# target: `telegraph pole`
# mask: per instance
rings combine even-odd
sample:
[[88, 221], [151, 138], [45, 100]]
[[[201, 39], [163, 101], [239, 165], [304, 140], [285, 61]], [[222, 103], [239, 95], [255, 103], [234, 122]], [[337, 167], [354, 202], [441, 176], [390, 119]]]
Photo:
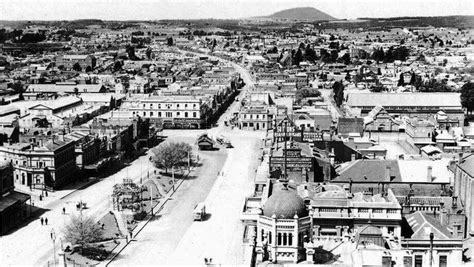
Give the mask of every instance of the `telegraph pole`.
[[431, 232], [429, 236], [430, 238], [430, 253], [429, 266], [432, 267], [433, 265], [433, 244], [434, 234]]
[[283, 149], [284, 157], [284, 179], [286, 182], [287, 178], [287, 121], [285, 121], [284, 138], [284, 151]]

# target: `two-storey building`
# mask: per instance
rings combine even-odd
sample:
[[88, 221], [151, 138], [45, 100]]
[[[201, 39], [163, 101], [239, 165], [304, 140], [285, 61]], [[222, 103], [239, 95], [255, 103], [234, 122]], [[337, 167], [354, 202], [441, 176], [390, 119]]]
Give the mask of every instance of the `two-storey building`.
[[76, 158], [74, 150], [74, 141], [70, 140], [65, 140], [58, 137], [50, 140], [45, 143], [40, 142], [39, 147], [32, 143], [21, 143], [6, 145], [0, 148], [0, 159], [9, 161], [13, 164], [14, 170], [14, 180], [15, 186], [24, 190], [36, 188], [43, 189], [58, 189], [74, 181], [76, 170]]

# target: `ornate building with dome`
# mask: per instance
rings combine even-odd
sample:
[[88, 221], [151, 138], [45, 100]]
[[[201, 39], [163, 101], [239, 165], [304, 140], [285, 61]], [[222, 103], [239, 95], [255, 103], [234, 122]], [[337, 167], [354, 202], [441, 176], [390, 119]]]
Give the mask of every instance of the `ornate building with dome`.
[[309, 236], [311, 227], [311, 217], [309, 216], [307, 208], [302, 198], [297, 194], [296, 190], [288, 186], [288, 183], [279, 183], [273, 184], [273, 192], [264, 204], [262, 213], [257, 220], [257, 240], [256, 249], [257, 255], [256, 264], [268, 261], [276, 263], [296, 263], [305, 259], [305, 254], [304, 243]]

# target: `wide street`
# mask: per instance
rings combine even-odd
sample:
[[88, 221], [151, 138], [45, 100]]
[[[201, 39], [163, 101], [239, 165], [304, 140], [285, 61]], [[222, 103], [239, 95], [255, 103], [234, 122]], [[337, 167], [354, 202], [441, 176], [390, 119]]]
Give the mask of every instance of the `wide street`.
[[[240, 221], [241, 210], [245, 197], [252, 193], [256, 168], [259, 163], [258, 158], [262, 139], [266, 136], [264, 132], [250, 132], [224, 127], [223, 121], [239, 108], [240, 102], [234, 102], [218, 121], [219, 126], [206, 131], [210, 136], [225, 135], [232, 143], [234, 148], [227, 149], [220, 147], [220, 151], [199, 152], [202, 162], [202, 167], [196, 170], [195, 178], [184, 182], [172, 199], [157, 216], [159, 219], [150, 222], [120, 254], [110, 265], [117, 266], [125, 265], [129, 266], [146, 264], [173, 265], [181, 264], [192, 265], [203, 264], [205, 257], [212, 258], [214, 263], [235, 265], [242, 263], [243, 257], [242, 237], [243, 233], [243, 227]], [[202, 131], [190, 130], [171, 130], [163, 132], [165, 135], [184, 140], [191, 137], [195, 138]], [[193, 210], [195, 205], [201, 201], [205, 201], [208, 217], [203, 221], [193, 221]], [[250, 75], [240, 67], [236, 66], [247, 85], [251, 84]]]
[[[232, 141], [234, 148], [226, 149], [221, 147], [219, 151], [199, 152], [201, 167], [196, 168], [164, 207], [160, 214], [139, 233], [136, 238], [114, 261], [112, 265], [125, 265], [165, 263], [174, 264], [185, 258], [191, 264], [201, 263], [203, 257], [212, 257], [222, 263], [238, 264], [241, 259], [242, 248], [241, 243], [242, 227], [239, 220], [241, 206], [245, 197], [251, 192], [260, 150], [261, 141], [265, 133], [261, 132], [247, 132], [224, 126], [224, 121], [239, 109], [240, 102], [234, 102], [221, 117], [218, 122], [219, 126], [206, 130], [164, 130], [163, 135], [168, 136], [167, 141], [182, 141], [193, 144], [200, 133], [207, 132], [212, 136], [222, 134]], [[31, 221], [22, 227], [5, 236], [0, 237], [0, 265], [42, 265], [52, 259], [53, 247], [60, 248], [62, 231], [70, 215], [78, 212], [75, 207], [78, 201], [86, 202], [88, 207], [83, 213], [98, 219], [111, 208], [111, 194], [113, 185], [120, 182], [125, 178], [131, 178], [136, 181], [146, 177], [148, 172], [153, 173], [154, 168], [148, 160], [151, 150], [145, 155], [140, 157], [119, 172], [83, 189], [58, 191], [52, 194], [42, 204], [35, 200], [36, 206], [40, 204], [45, 211], [41, 216], [49, 218], [48, 226], [42, 226], [38, 218]], [[201, 201], [206, 201], [210, 215], [203, 223], [193, 222], [192, 214], [195, 204]], [[252, 85], [250, 74], [237, 64], [233, 64], [241, 75], [247, 85], [238, 97], [241, 98]], [[54, 230], [57, 237], [54, 246], [49, 234]], [[217, 177], [217, 172], [224, 172], [223, 176]], [[64, 206], [68, 214], [61, 214]], [[190, 255], [184, 258], [179, 254]], [[214, 239], [214, 243], [207, 242]]]

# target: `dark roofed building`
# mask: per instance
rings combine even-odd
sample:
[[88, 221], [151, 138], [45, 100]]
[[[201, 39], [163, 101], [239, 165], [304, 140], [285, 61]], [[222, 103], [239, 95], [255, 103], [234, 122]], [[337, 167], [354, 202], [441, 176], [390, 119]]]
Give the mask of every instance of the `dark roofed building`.
[[338, 134], [343, 136], [345, 137], [349, 136], [349, 134], [353, 133], [357, 133], [361, 136], [363, 136], [364, 126], [364, 119], [362, 118], [348, 118], [340, 117], [338, 121], [337, 132]]
[[213, 150], [214, 142], [207, 134], [203, 134], [198, 137], [197, 142], [200, 151], [201, 150]]

